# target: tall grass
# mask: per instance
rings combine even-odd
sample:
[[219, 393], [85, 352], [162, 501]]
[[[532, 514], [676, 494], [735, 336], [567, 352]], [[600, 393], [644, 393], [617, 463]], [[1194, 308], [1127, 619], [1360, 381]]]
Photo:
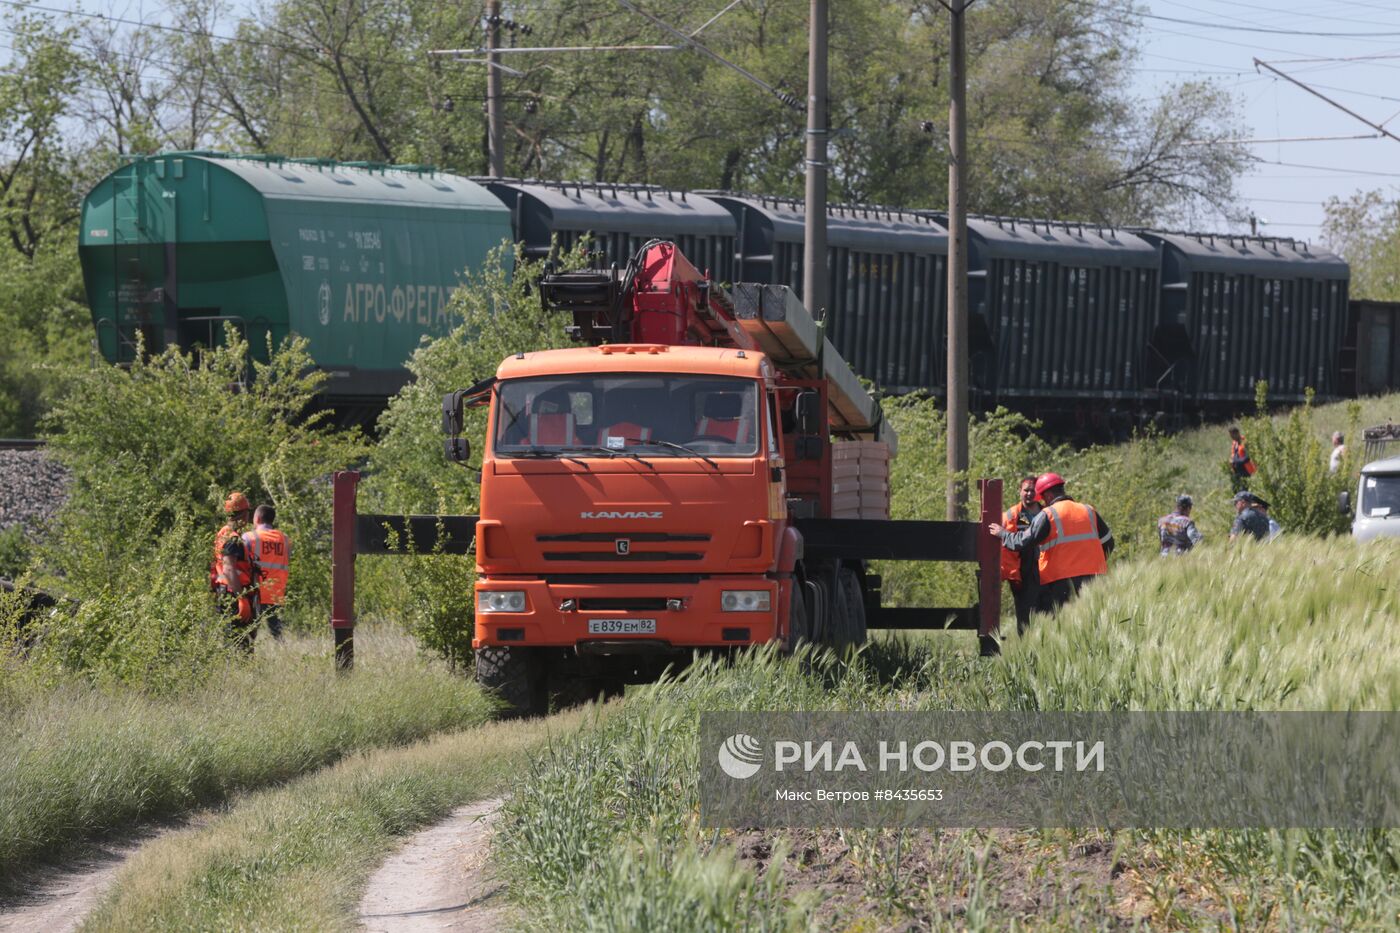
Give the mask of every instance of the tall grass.
[[362, 749], [406, 743], [434, 733], [484, 722], [493, 706], [472, 684], [418, 658], [411, 640], [399, 635], [360, 634], [360, 663], [351, 677], [334, 674], [325, 639], [292, 641], [286, 647], [262, 646], [254, 663], [231, 663], [194, 689], [174, 695], [154, 695], [124, 688], [103, 689], [69, 681], [50, 687], [10, 684], [0, 705], [0, 885], [13, 885], [21, 871], [78, 843], [147, 820], [173, 816], [194, 808], [222, 802], [238, 792], [297, 777]]
[[1063, 613], [1006, 646], [994, 700], [1000, 707], [1063, 710], [1130, 709], [1400, 710], [1400, 592], [1394, 587], [1394, 568], [1400, 557], [1400, 541], [1354, 542], [1348, 538], [1314, 539], [1286, 535], [1270, 544], [1215, 545], [1176, 559], [1151, 558], [1115, 568], [1108, 578], [1087, 588]]
[[287, 786], [252, 794], [206, 827], [172, 834], [149, 845], [121, 872], [112, 891], [84, 923], [84, 929], [145, 931], [228, 930], [322, 930], [354, 928], [361, 885], [399, 837], [440, 818], [460, 804], [489, 796], [524, 767], [528, 755], [548, 740], [564, 741], [596, 716], [592, 711], [574, 711], [551, 719], [496, 723], [435, 738], [406, 748], [363, 753]]
[[[899, 700], [881, 681], [879, 672], [866, 665], [842, 666], [826, 652], [789, 660], [768, 649], [747, 654], [731, 667], [711, 660], [698, 661], [679, 677], [629, 692], [622, 711], [600, 727], [543, 753], [512, 787], [496, 849], [505, 875], [513, 880], [511, 896], [530, 907], [533, 922], [541, 929], [600, 930], [650, 929], [769, 930], [807, 926], [812, 920], [811, 904], [786, 898], [773, 879], [763, 881], [711, 846], [712, 837], [698, 824], [697, 739], [699, 713], [704, 710], [793, 710], [886, 708]], [[910, 646], [915, 655], [907, 668], [921, 672], [933, 663], [933, 651]]]
[[[727, 666], [701, 662], [676, 679], [630, 693], [622, 712], [599, 729], [548, 751], [516, 782], [497, 852], [539, 929], [634, 929], [674, 922], [683, 929], [784, 928], [819, 924], [823, 919], [796, 891], [738, 862], [728, 836], [698, 825], [697, 721], [702, 710], [865, 709], [1396, 709], [1400, 694], [1400, 599], [1390, 581], [1400, 544], [1283, 539], [1268, 545], [1220, 545], [1181, 559], [1150, 557], [1120, 564], [1057, 618], [1043, 621], [991, 662], [969, 657], [969, 642], [942, 634], [877, 640], [849, 667], [828, 658], [786, 659], [760, 651]], [[1400, 832], [1262, 831], [1120, 832], [1115, 852], [1139, 869], [1135, 892], [1152, 922], [1187, 927], [1216, 923], [1177, 904], [1179, 890], [1203, 891], [1235, 925], [1311, 929], [1392, 928], [1400, 908]], [[1124, 922], [1112, 897], [1069, 895], [1041, 915], [1021, 916], [999, 904], [994, 879], [979, 868], [997, 848], [1068, 849], [1060, 834], [1017, 833], [993, 843], [982, 834], [935, 837], [939, 864], [959, 865], [957, 892], [914, 889], [900, 849], [909, 833], [843, 832], [875, 926], [905, 922], [998, 929], [1014, 923], [1055, 928]], [[951, 899], [965, 914], [939, 920]]]

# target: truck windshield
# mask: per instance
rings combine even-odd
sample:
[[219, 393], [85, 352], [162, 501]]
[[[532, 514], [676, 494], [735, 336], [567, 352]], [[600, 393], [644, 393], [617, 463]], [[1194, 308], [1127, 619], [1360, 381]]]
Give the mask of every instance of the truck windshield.
[[1360, 513], [1361, 517], [1400, 517], [1400, 474], [1372, 474], [1363, 476], [1361, 483], [1362, 491]]
[[616, 455], [670, 457], [748, 457], [757, 454], [759, 429], [757, 383], [747, 379], [684, 374], [646, 375], [577, 375], [514, 379], [500, 383], [497, 391], [494, 450], [498, 456], [516, 457]]

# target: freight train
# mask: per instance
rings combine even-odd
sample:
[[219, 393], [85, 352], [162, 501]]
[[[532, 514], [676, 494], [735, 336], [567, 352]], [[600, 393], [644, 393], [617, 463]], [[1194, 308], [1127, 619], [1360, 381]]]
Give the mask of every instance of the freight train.
[[[228, 321], [245, 331], [257, 351], [293, 332], [308, 338], [314, 359], [332, 375], [326, 400], [335, 407], [375, 409], [408, 377], [402, 364], [422, 338], [445, 331], [447, 298], [464, 275], [480, 267], [488, 251], [513, 237], [531, 258], [588, 237], [599, 268], [624, 263], [647, 240], [667, 238], [716, 280], [786, 285], [801, 293], [804, 206], [789, 199], [721, 192], [688, 192], [641, 186], [460, 177], [423, 167], [197, 152], [136, 157], [99, 182], [84, 201], [79, 252], [101, 353], [113, 363], [129, 361], [138, 350], [212, 343]], [[1392, 305], [1348, 302], [1349, 268], [1340, 258], [1292, 239], [1145, 230], [981, 216], [968, 221], [972, 398], [978, 410], [1002, 405], [1041, 418], [1064, 434], [1093, 440], [1121, 434], [1146, 418], [1176, 420], [1248, 409], [1258, 380], [1268, 380], [1275, 401], [1299, 401], [1310, 387], [1322, 400], [1396, 387], [1400, 315]], [[889, 393], [944, 392], [948, 233], [944, 214], [934, 211], [834, 204], [828, 210], [830, 307], [823, 318], [828, 337], [856, 371]]]

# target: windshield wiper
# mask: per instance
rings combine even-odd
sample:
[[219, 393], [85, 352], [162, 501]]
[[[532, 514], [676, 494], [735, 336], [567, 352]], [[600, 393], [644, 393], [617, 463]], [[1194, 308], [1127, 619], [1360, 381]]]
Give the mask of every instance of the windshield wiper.
[[633, 451], [621, 450], [595, 445], [572, 445], [560, 449], [564, 450], [586, 452], [603, 455], [610, 459], [621, 457], [632, 459], [647, 466], [654, 471], [655, 466]]
[[577, 449], [575, 448], [556, 448], [552, 449], [536, 448], [531, 448], [518, 451], [500, 451], [513, 458], [530, 459], [559, 459], [577, 463], [588, 469], [587, 462], [577, 457], [569, 456], [563, 451]]
[[645, 440], [626, 438], [627, 442], [655, 445], [678, 451], [690, 456], [698, 458], [712, 466], [718, 471], [718, 463], [704, 454], [688, 446], [664, 440]]

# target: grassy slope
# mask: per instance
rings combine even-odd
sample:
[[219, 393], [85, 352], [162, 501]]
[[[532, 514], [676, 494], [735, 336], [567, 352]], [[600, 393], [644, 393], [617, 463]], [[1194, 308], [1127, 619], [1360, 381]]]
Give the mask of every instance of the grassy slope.
[[208, 826], [171, 835], [148, 846], [123, 870], [113, 890], [85, 922], [84, 930], [327, 930], [353, 927], [362, 884], [399, 837], [442, 817], [458, 805], [489, 796], [524, 768], [529, 755], [551, 738], [564, 740], [595, 716], [595, 711], [579, 710], [545, 720], [497, 723], [437, 738], [403, 749], [378, 751], [356, 756], [284, 787], [248, 795]]
[[401, 636], [366, 632], [360, 637], [359, 666], [352, 677], [337, 676], [332, 670], [325, 638], [290, 640], [286, 646], [259, 644], [259, 657], [251, 664], [235, 663], [192, 693], [157, 698], [126, 690], [103, 691], [71, 685], [10, 693], [0, 718], [0, 810], [0, 883], [14, 884], [17, 872], [82, 840], [146, 821], [221, 802], [235, 793], [296, 777], [363, 749], [407, 743], [441, 731], [481, 723], [489, 717], [492, 706], [474, 686], [440, 666], [421, 661], [411, 641]]
[[[968, 640], [942, 633], [911, 640], [884, 639], [871, 646], [863, 667], [815, 671], [767, 655], [724, 668], [700, 667], [679, 681], [639, 691], [605, 727], [545, 755], [516, 783], [498, 849], [517, 896], [540, 929], [819, 927], [838, 921], [802, 889], [828, 893], [798, 868], [785, 885], [735, 859], [735, 837], [698, 826], [695, 732], [699, 711], [710, 709], [982, 708], [1313, 709], [1400, 709], [1400, 603], [1390, 582], [1400, 543], [1284, 540], [1265, 546], [1217, 547], [1189, 559], [1165, 561], [1155, 556], [1118, 566], [1055, 621], [1043, 624], [994, 663], [967, 657]], [[1076, 844], [1102, 846], [1103, 836], [1045, 833], [943, 835], [840, 832], [855, 890], [854, 915], [871, 928], [914, 924], [991, 929], [1118, 925], [1144, 919], [1165, 928], [1214, 928], [1218, 923], [1291, 928], [1388, 928], [1400, 910], [1400, 832], [1134, 832], [1112, 837], [1113, 860], [1128, 866], [1113, 892], [1050, 885], [1059, 901], [1030, 910], [1005, 902], [986, 866], [1018, 859], [1046, 873], [1069, 865]], [[937, 891], [908, 868], [919, 861], [939, 865]]]
[[[1181, 492], [1189, 492], [1196, 500], [1195, 518], [1204, 531], [1217, 539], [1226, 534], [1233, 517], [1233, 509], [1229, 502], [1232, 492], [1221, 465], [1229, 456], [1230, 443], [1225, 424], [1214, 424], [1183, 432], [1173, 438], [1169, 454], [1170, 462], [1181, 469], [1183, 475]], [[1315, 407], [1311, 414], [1311, 425], [1318, 438], [1328, 439], [1335, 430], [1347, 431], [1350, 402], [1339, 402]], [[1360, 424], [1363, 428], [1384, 423], [1388, 420], [1400, 420], [1400, 395], [1387, 395], [1360, 399]], [[1164, 491], [1162, 514], [1170, 510], [1174, 491]], [[1359, 455], [1363, 446], [1362, 438], [1347, 439]], [[1275, 417], [1277, 421], [1288, 416], [1285, 412]]]

